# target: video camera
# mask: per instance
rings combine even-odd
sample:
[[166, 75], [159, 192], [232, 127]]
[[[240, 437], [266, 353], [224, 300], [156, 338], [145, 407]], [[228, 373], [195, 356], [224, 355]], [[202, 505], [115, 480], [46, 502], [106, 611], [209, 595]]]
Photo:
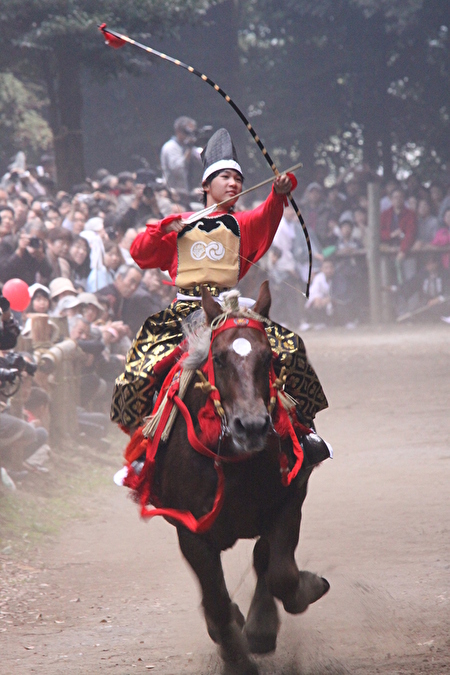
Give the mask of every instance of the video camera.
[[196, 130], [183, 129], [187, 137], [184, 141], [184, 145], [191, 147], [195, 146], [199, 146], [201, 147], [205, 146], [210, 137], [212, 133], [213, 127], [210, 125], [206, 125]]
[[9, 352], [0, 358], [0, 367], [8, 368], [13, 369], [17, 369], [19, 373], [24, 372], [33, 377], [37, 370], [37, 365], [28, 361], [20, 354], [13, 352]]
[[37, 365], [28, 361], [20, 354], [13, 352], [8, 352], [2, 357], [0, 357], [0, 392], [7, 397], [13, 396], [18, 390], [20, 386], [20, 376], [23, 371], [30, 376], [34, 376], [37, 369]]

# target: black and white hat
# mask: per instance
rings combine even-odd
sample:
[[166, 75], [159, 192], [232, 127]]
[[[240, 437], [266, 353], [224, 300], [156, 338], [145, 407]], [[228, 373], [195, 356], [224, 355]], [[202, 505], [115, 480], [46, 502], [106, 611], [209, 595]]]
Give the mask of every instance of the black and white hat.
[[244, 175], [238, 161], [237, 154], [229, 133], [225, 128], [221, 128], [213, 134], [201, 154], [203, 162], [204, 170], [202, 181], [203, 182], [210, 176], [217, 171], [228, 169], [232, 169]]

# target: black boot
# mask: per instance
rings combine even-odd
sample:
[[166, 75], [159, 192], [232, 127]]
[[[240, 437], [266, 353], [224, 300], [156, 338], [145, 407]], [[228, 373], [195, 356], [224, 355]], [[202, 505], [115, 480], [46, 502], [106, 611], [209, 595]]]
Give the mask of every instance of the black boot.
[[298, 437], [304, 453], [304, 459], [306, 466], [314, 466], [329, 458], [333, 458], [333, 451], [331, 446], [319, 436], [315, 433], [312, 433]]

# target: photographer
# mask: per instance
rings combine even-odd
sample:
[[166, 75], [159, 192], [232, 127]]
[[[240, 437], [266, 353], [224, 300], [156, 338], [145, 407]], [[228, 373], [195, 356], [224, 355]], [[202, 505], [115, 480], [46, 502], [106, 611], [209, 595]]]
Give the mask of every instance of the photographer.
[[160, 211], [152, 184], [137, 184], [134, 189], [134, 196], [127, 210], [119, 215], [114, 215], [113, 220], [113, 224], [107, 230], [109, 238], [116, 233], [123, 236], [128, 229], [136, 227], [145, 226], [150, 219], [161, 220], [163, 216]]
[[17, 322], [11, 314], [10, 305], [8, 299], [4, 297], [0, 290], [0, 351], [7, 350], [14, 348], [17, 342], [17, 339], [20, 333], [20, 328]]
[[[27, 455], [27, 448], [35, 448], [36, 441], [38, 440], [35, 428], [23, 420], [4, 411], [8, 406], [8, 398], [17, 391], [20, 384], [20, 373], [24, 372], [28, 375], [33, 376], [36, 369], [35, 365], [27, 361], [19, 354], [9, 352], [0, 357], [0, 465], [9, 471], [17, 472], [18, 477], [20, 475], [23, 461]], [[17, 323], [11, 314], [9, 302], [4, 296], [0, 295], [1, 324], [0, 329], [0, 350], [8, 350], [15, 347], [20, 330]]]
[[23, 280], [29, 285], [36, 283], [48, 284], [52, 274], [52, 269], [46, 258], [46, 246], [45, 241], [47, 234], [46, 228], [39, 219], [33, 219], [20, 232], [17, 250], [11, 255], [2, 259], [1, 274], [0, 280], [4, 282], [13, 278], [18, 278]]
[[193, 199], [197, 200], [194, 191], [196, 187], [200, 185], [203, 167], [199, 150], [196, 146], [197, 140], [197, 123], [191, 118], [183, 116], [176, 119], [174, 125], [175, 135], [162, 146], [160, 159], [161, 166], [168, 188], [176, 192], [177, 200], [184, 206], [189, 208], [189, 204]]

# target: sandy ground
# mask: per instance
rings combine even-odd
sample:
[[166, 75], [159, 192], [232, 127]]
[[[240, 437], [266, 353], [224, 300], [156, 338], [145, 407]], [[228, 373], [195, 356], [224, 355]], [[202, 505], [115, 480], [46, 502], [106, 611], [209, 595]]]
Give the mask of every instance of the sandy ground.
[[[449, 481], [450, 463], [450, 328], [443, 325], [425, 328], [411, 327], [319, 332], [305, 335], [308, 351], [329, 396], [330, 409], [319, 416], [318, 431], [334, 445], [335, 459], [324, 463], [311, 477], [297, 557], [301, 567], [323, 574], [331, 582], [331, 592], [299, 617], [283, 614], [277, 653], [257, 659], [263, 675], [325, 675], [362, 674], [405, 675], [450, 673], [450, 534]], [[200, 610], [198, 589], [179, 552], [173, 528], [163, 521], [141, 522], [125, 491], [110, 484], [98, 493], [82, 497], [91, 517], [72, 521], [56, 540], [39, 547], [35, 558], [15, 570], [26, 582], [0, 604], [0, 673], [5, 674], [134, 674], [152, 672], [167, 675], [214, 675], [222, 671], [215, 647], [207, 636]], [[229, 589], [243, 610], [247, 610], [254, 582], [250, 564], [251, 542], [240, 542], [224, 559]], [[100, 469], [108, 476], [114, 470], [107, 464]]]

